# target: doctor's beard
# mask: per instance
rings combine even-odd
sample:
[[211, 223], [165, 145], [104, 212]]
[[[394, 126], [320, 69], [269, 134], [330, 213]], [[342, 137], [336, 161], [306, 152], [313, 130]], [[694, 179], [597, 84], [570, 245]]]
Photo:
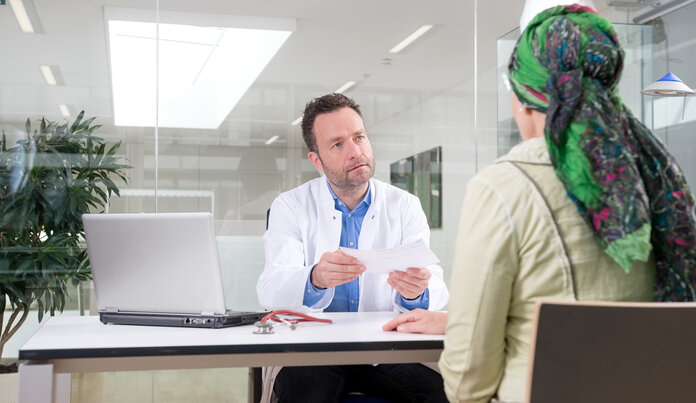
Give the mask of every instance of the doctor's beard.
[[330, 168], [323, 164], [323, 169], [326, 176], [330, 183], [339, 188], [352, 188], [361, 186], [368, 182], [370, 178], [374, 175], [374, 159], [363, 158], [355, 161], [350, 165], [340, 171]]

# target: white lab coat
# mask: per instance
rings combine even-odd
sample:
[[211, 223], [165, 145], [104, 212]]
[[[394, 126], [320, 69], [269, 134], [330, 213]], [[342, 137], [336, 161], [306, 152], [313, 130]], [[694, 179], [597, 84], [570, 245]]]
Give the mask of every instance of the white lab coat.
[[[257, 294], [260, 305], [268, 309], [326, 309], [333, 299], [334, 289], [329, 289], [322, 300], [312, 307], [303, 307], [303, 300], [307, 278], [312, 267], [317, 264], [324, 253], [338, 250], [342, 228], [342, 211], [337, 211], [325, 177], [320, 177], [278, 196], [272, 204], [267, 231], [264, 236], [265, 244], [265, 268], [257, 283]], [[410, 243], [423, 239], [428, 245], [430, 232], [425, 215], [417, 197], [386, 183], [371, 178], [372, 201], [363, 221], [358, 242], [358, 249], [387, 249]], [[374, 274], [366, 272], [359, 277], [359, 311], [406, 311], [397, 303], [399, 296], [386, 282], [387, 274]], [[427, 267], [432, 274], [429, 284], [429, 310], [441, 310], [448, 301], [449, 294], [443, 280], [443, 270], [435, 264]], [[282, 367], [267, 367], [264, 371], [262, 403], [275, 401], [272, 391], [275, 378]]]
[[[265, 244], [265, 268], [257, 283], [257, 294], [260, 305], [268, 309], [297, 309], [302, 308], [307, 278], [312, 267], [317, 264], [324, 253], [338, 250], [342, 228], [342, 213], [337, 211], [325, 177], [320, 177], [278, 196], [272, 204], [268, 228], [264, 236]], [[411, 243], [421, 239], [428, 244], [430, 232], [425, 215], [417, 197], [398, 188], [375, 179], [370, 179], [372, 201], [363, 221], [358, 242], [359, 249], [385, 249]], [[397, 303], [399, 296], [387, 283], [387, 275], [366, 272], [359, 277], [359, 311], [406, 311]], [[435, 264], [427, 267], [432, 274], [429, 284], [429, 310], [441, 310], [448, 301], [449, 295], [443, 280], [443, 270]], [[322, 310], [330, 305], [335, 290], [330, 288], [323, 299], [310, 308]]]

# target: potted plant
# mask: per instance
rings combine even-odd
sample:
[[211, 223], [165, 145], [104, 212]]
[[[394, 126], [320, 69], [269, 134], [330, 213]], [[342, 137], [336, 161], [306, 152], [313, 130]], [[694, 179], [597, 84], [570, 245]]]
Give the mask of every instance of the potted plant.
[[[116, 154], [121, 142], [108, 147], [104, 139], [92, 135], [101, 125], [92, 125], [94, 117], [83, 121], [84, 110], [72, 124], [61, 124], [41, 119], [39, 128], [32, 131], [30, 120], [26, 121], [24, 138], [18, 141], [14, 147], [8, 148], [4, 131], [0, 143], [0, 358], [6, 343], [26, 320], [33, 303], [37, 305], [39, 322], [48, 311], [51, 315], [64, 309], [69, 282], [75, 285], [90, 278], [90, 269], [86, 251], [83, 246], [84, 233], [81, 214], [103, 210], [111, 194], [119, 195], [119, 189], [112, 179], [119, 178], [125, 182], [125, 169], [130, 167], [119, 162], [120, 158]], [[3, 317], [9, 305], [9, 320], [3, 328]]]

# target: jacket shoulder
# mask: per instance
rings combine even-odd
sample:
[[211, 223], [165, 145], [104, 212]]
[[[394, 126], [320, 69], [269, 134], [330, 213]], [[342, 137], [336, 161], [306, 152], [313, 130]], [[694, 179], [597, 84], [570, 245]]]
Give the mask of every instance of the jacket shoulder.
[[496, 188], [505, 188], [512, 182], [519, 181], [519, 170], [511, 163], [504, 161], [496, 161], [496, 162], [484, 168], [476, 174], [472, 180], [481, 180]]
[[517, 167], [509, 162], [499, 161], [483, 169], [473, 177], [467, 186], [466, 190], [467, 196], [488, 199], [492, 202], [494, 201], [502, 206], [513, 215], [520, 213], [523, 217], [527, 210], [532, 199], [530, 196], [537, 191], [533, 182]]

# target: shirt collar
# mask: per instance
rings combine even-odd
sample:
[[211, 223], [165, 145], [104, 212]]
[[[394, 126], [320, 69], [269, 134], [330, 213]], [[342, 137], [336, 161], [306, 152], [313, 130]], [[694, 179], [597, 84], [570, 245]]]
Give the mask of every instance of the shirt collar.
[[[343, 211], [350, 212], [342, 201], [337, 196], [332, 189], [327, 178], [327, 186], [335, 202], [335, 209]], [[368, 181], [369, 185], [368, 187], [368, 191], [362, 200], [355, 209], [356, 210], [364, 203], [367, 208], [371, 205], [372, 181]]]

